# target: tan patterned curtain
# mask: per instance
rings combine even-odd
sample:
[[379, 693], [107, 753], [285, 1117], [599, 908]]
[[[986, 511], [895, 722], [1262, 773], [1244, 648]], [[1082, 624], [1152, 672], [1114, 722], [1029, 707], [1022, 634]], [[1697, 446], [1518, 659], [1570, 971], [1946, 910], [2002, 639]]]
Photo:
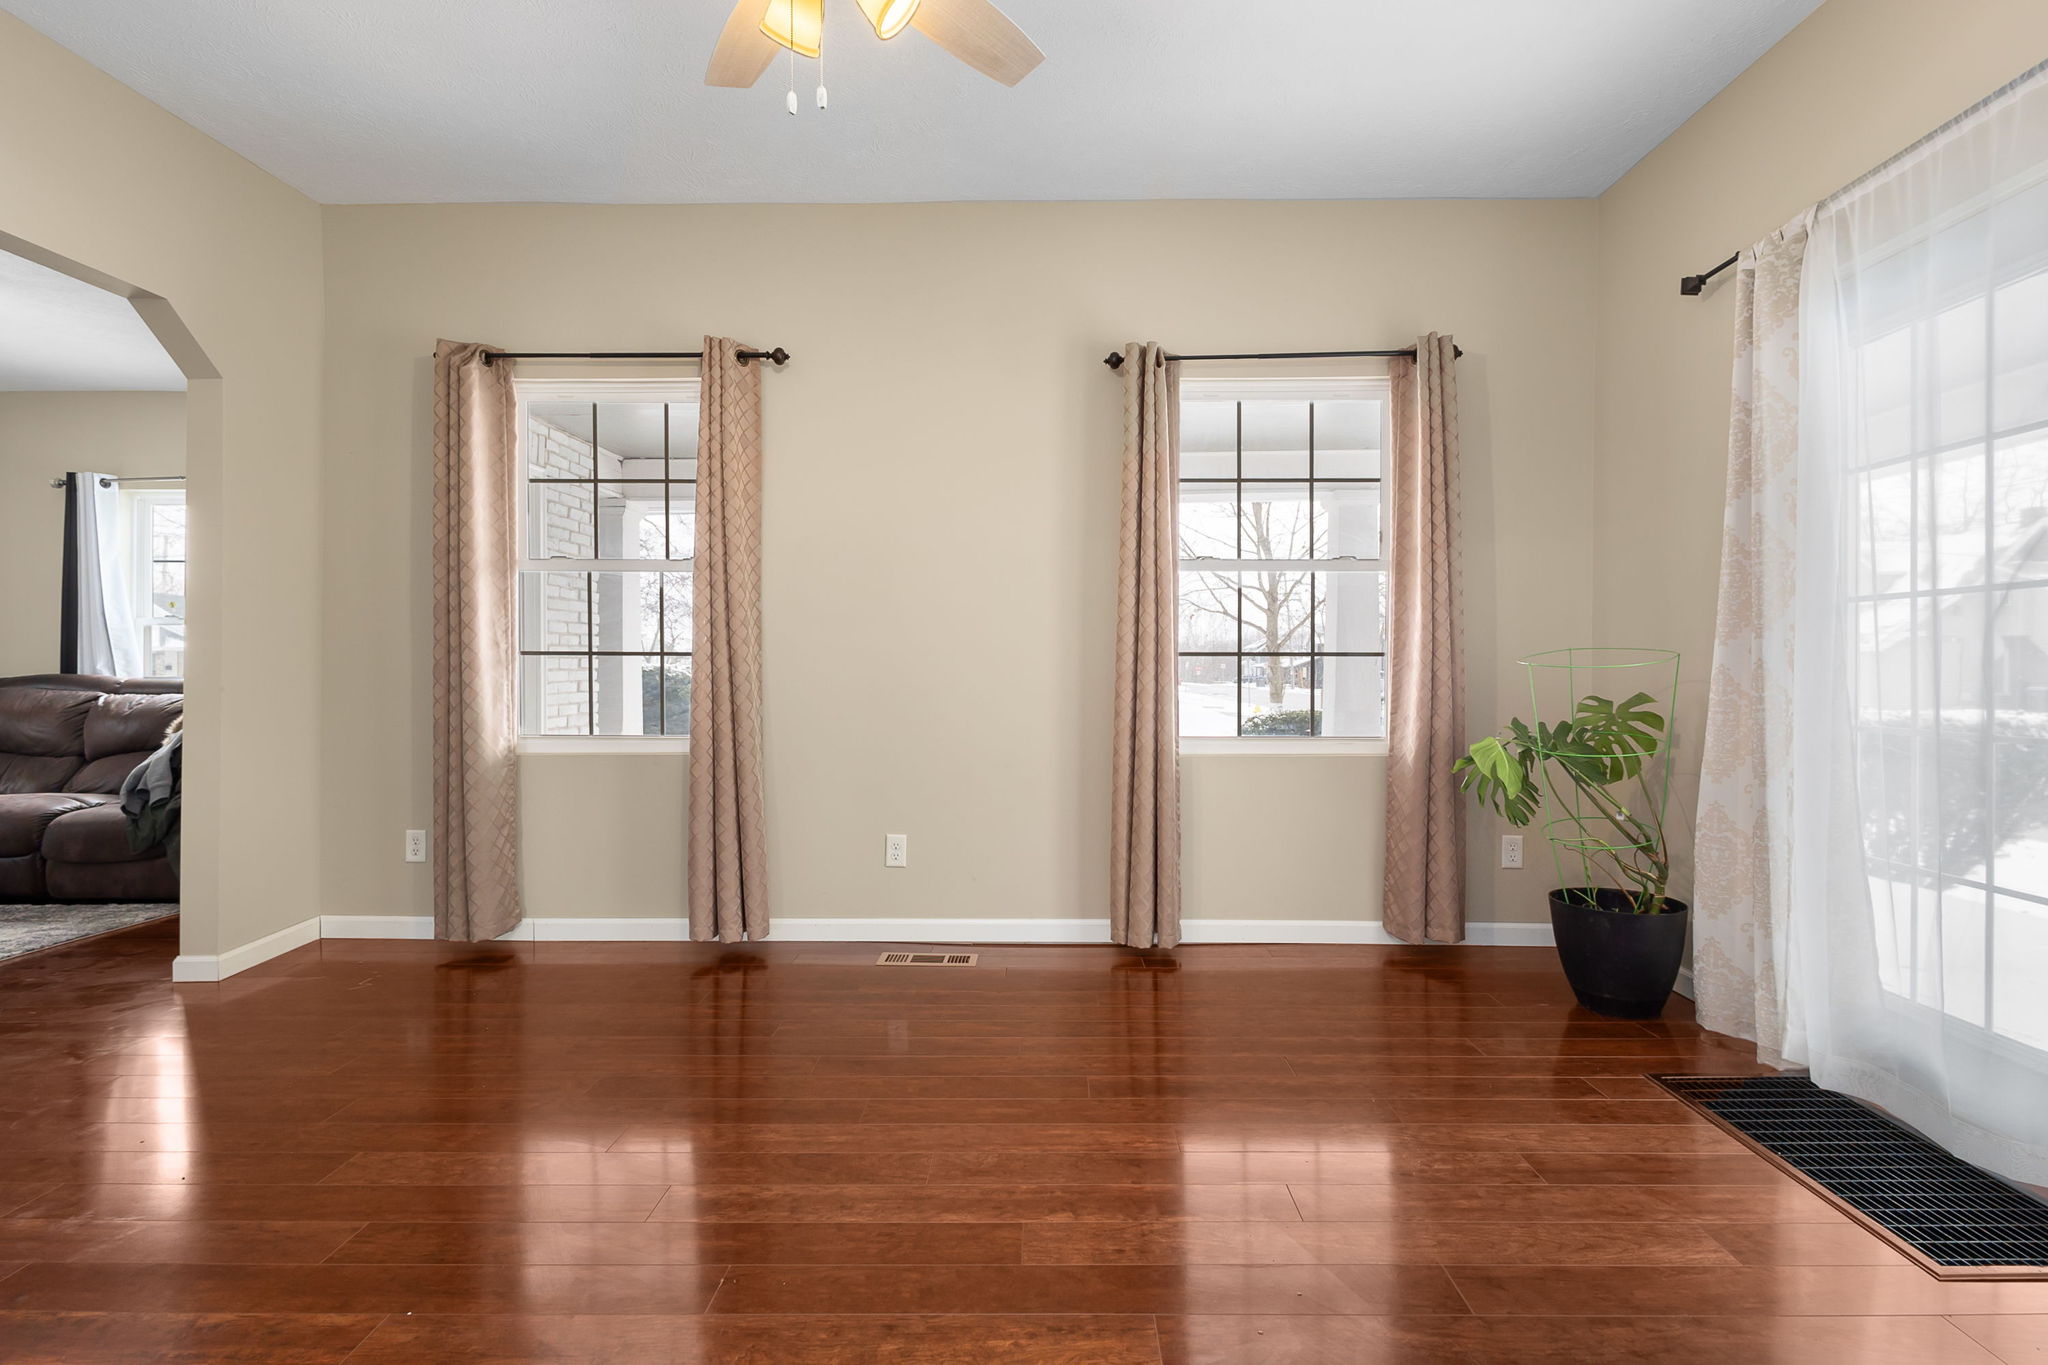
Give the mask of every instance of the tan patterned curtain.
[[442, 341], [436, 347], [433, 533], [433, 861], [436, 935], [443, 940], [494, 940], [523, 918], [518, 881], [517, 815], [515, 590], [517, 477], [514, 403], [509, 362], [483, 363], [490, 347]]
[[738, 361], [739, 344], [727, 338], [704, 338], [694, 560], [692, 694], [690, 727], [688, 883], [692, 939], [762, 939], [769, 931], [763, 798], [761, 613], [762, 466], [759, 365]]
[[1385, 522], [1391, 529], [1388, 636], [1386, 650], [1389, 741], [1383, 927], [1403, 941], [1451, 943], [1464, 938], [1463, 807], [1450, 767], [1468, 741], [1463, 722], [1464, 676], [1459, 586], [1458, 437], [1454, 343], [1432, 332], [1418, 340], [1415, 357], [1391, 360], [1392, 444], [1385, 472]]
[[1813, 216], [1811, 211], [1741, 255], [1736, 270], [1735, 358], [1721, 574], [1695, 845], [1694, 982], [1700, 1022], [1713, 1030], [1753, 1040], [1774, 1057], [1785, 1042], [1780, 964], [1788, 943], [1792, 847], [1785, 821], [1786, 764], [1772, 762], [1774, 749], [1789, 757], [1793, 596], [1800, 422], [1799, 321], [1802, 276]]
[[1133, 947], [1173, 947], [1180, 939], [1180, 845], [1177, 755], [1177, 499], [1179, 419], [1179, 367], [1155, 344], [1131, 343], [1124, 350], [1124, 446], [1113, 735], [1111, 940]]

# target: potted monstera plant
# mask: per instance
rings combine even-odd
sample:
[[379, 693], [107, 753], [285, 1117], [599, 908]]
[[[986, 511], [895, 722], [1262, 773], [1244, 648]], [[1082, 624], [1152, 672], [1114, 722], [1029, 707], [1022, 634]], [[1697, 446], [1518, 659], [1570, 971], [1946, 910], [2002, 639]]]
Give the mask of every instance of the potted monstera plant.
[[[1669, 782], [1669, 719], [1679, 656], [1663, 651], [1579, 648], [1538, 654], [1521, 660], [1530, 673], [1532, 719], [1511, 719], [1502, 731], [1478, 740], [1452, 765], [1462, 790], [1518, 828], [1530, 827], [1541, 816], [1560, 884], [1548, 895], [1555, 942], [1567, 978], [1581, 1005], [1619, 1019], [1659, 1016], [1677, 976], [1686, 941], [1688, 905], [1667, 895], [1671, 865], [1664, 824]], [[1545, 695], [1557, 720], [1543, 720]]]

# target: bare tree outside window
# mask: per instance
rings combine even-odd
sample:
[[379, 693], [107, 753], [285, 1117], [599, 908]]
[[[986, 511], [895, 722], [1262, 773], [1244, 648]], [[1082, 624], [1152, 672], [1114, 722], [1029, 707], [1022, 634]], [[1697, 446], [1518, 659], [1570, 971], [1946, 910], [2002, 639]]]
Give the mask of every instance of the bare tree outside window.
[[1180, 706], [1184, 736], [1382, 736], [1384, 732], [1384, 569], [1380, 561], [1379, 482], [1386, 416], [1383, 389], [1369, 381], [1320, 381], [1277, 388], [1256, 382], [1191, 381], [1183, 386], [1180, 518]]
[[[1313, 606], [1310, 576], [1304, 574], [1269, 570], [1235, 575], [1197, 574], [1184, 581], [1182, 600], [1185, 610], [1209, 617], [1233, 630], [1243, 621], [1255, 642], [1265, 647], [1261, 658], [1269, 702], [1277, 711], [1283, 704], [1290, 679], [1290, 656], [1309, 654]], [[1183, 559], [1236, 558], [1265, 561], [1300, 558], [1296, 546], [1312, 538], [1305, 501], [1291, 504], [1261, 503], [1241, 506], [1239, 540], [1245, 552], [1216, 555], [1217, 545], [1202, 546], [1184, 532], [1181, 538]]]

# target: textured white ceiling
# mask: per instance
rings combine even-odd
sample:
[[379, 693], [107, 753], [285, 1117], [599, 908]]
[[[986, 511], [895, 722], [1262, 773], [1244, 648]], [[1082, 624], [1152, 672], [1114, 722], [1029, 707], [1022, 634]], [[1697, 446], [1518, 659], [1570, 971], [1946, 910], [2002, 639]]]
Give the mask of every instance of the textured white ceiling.
[[1048, 54], [1044, 65], [1013, 90], [977, 75], [913, 32], [881, 44], [849, 0], [828, 0], [829, 113], [810, 108], [816, 64], [796, 63], [804, 113], [785, 115], [786, 65], [779, 59], [753, 90], [707, 89], [701, 77], [729, 5], [724, 0], [0, 0], [15, 15], [286, 181], [324, 202], [833, 202], [1207, 198], [1577, 197], [1601, 192], [1819, 4], [1819, 0], [1005, 0], [1005, 8]]
[[0, 391], [109, 390], [184, 390], [186, 380], [127, 300], [0, 250]]

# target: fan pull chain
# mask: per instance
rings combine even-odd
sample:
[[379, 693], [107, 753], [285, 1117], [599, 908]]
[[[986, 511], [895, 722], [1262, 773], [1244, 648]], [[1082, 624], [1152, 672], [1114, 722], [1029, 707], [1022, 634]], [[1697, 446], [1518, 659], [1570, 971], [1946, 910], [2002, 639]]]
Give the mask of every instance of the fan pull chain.
[[[786, 107], [789, 115], [794, 116], [798, 113], [799, 103], [795, 88], [795, 65], [796, 53], [793, 45], [788, 48], [788, 60], [787, 65], [788, 87], [786, 98]], [[795, 10], [795, 0], [790, 0], [790, 9], [789, 22], [793, 38], [793, 32], [796, 19]]]
[[821, 2], [820, 13], [820, 25], [818, 43], [818, 85], [816, 91], [816, 106], [821, 112], [827, 108], [827, 91], [825, 81], [825, 65], [826, 29], [825, 7]]

